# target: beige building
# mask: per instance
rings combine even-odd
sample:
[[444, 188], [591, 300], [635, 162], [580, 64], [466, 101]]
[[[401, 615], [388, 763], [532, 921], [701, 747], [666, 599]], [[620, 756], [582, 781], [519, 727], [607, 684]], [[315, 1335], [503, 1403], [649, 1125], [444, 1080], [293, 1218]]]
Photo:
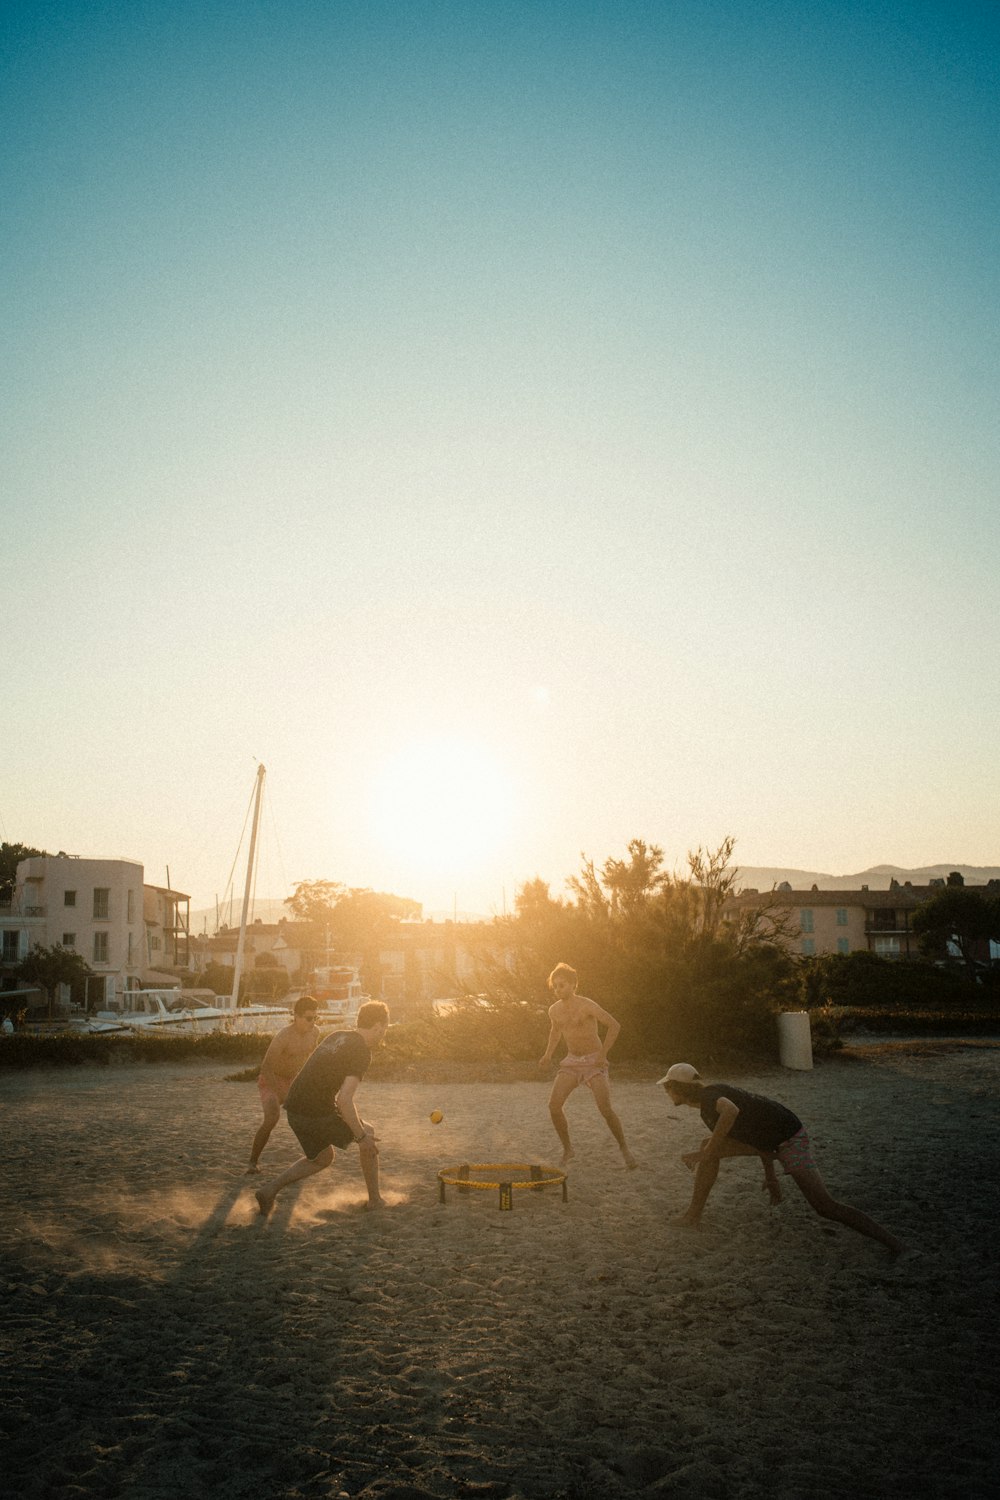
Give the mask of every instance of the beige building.
[[770, 891], [745, 890], [732, 899], [726, 911], [734, 914], [755, 906], [780, 907], [788, 917], [792, 951], [803, 957], [831, 953], [847, 954], [862, 951], [893, 960], [915, 960], [921, 957], [912, 925], [914, 911], [946, 883], [942, 880], [926, 887], [892, 881], [888, 890], [819, 890], [815, 885], [809, 890], [794, 890], [787, 882]]
[[[247, 923], [243, 959], [244, 970], [253, 968], [262, 956], [270, 955], [278, 966], [284, 969], [290, 979], [300, 975], [309, 964], [308, 929], [305, 924], [284, 920], [274, 923], [257, 918]], [[236, 927], [223, 927], [213, 936], [201, 935], [191, 936], [192, 966], [201, 971], [211, 964], [234, 969], [239, 933]]]
[[484, 956], [494, 963], [513, 966], [514, 954], [508, 948], [498, 927], [492, 922], [461, 923], [421, 921], [401, 921], [394, 926], [392, 938], [380, 946], [381, 998], [401, 1006], [400, 1016], [440, 999], [447, 999], [477, 988], [480, 962]]
[[0, 937], [3, 943], [0, 970], [10, 972], [33, 947], [58, 945], [74, 950], [86, 961], [95, 976], [88, 982], [88, 1007], [94, 1009], [121, 1002], [123, 995], [142, 986], [178, 983], [176, 971], [188, 968], [187, 917], [189, 898], [185, 893], [144, 885], [142, 864], [126, 860], [101, 860], [43, 855], [22, 860], [17, 867], [15, 890], [9, 907], [0, 911]]

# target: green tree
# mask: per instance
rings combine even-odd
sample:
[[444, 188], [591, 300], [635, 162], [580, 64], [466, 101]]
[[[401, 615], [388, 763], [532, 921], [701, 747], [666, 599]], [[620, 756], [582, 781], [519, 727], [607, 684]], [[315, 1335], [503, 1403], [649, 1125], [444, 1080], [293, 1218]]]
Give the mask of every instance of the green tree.
[[341, 883], [324, 880], [298, 882], [291, 897], [284, 901], [293, 918], [305, 927], [304, 939], [301, 943], [303, 972], [307, 974], [324, 960], [333, 941], [331, 930], [334, 910], [346, 889]]
[[395, 924], [402, 919], [419, 917], [422, 909], [419, 903], [406, 898], [365, 888], [351, 888], [341, 896], [333, 911], [331, 929], [336, 949], [357, 961], [363, 986], [370, 993], [377, 994], [381, 991], [382, 971], [379, 951], [390, 935]]
[[94, 973], [82, 957], [74, 950], [57, 945], [47, 947], [40, 945], [30, 951], [17, 967], [16, 974], [19, 980], [42, 989], [46, 996], [49, 1015], [51, 1018], [55, 991], [62, 984], [86, 991], [86, 980]]
[[343, 893], [332, 911], [331, 928], [337, 948], [356, 953], [378, 942], [399, 919], [419, 917], [421, 913], [420, 903], [405, 898], [364, 888], [353, 888]]
[[714, 852], [700, 847], [687, 855], [691, 886], [696, 898], [697, 915], [694, 920], [695, 931], [710, 937], [718, 936], [725, 908], [735, 892], [739, 871], [731, 862], [736, 840], [729, 835]]
[[292, 897], [285, 903], [295, 918], [307, 925], [308, 932], [306, 970], [322, 963], [328, 955], [359, 962], [363, 984], [376, 994], [381, 986], [380, 948], [396, 921], [420, 917], [422, 910], [420, 903], [408, 898], [364, 888], [347, 888], [341, 883], [329, 881], [298, 882]]
[[11, 901], [15, 889], [17, 864], [30, 857], [44, 855], [45, 851], [18, 843], [2, 842], [0, 846], [0, 903], [7, 904]]
[[642, 911], [651, 899], [670, 883], [670, 877], [662, 871], [663, 853], [657, 845], [647, 845], [642, 839], [632, 839], [627, 846], [628, 860], [608, 858], [597, 875], [593, 861], [584, 857], [584, 865], [580, 877], [571, 877], [566, 884], [576, 897], [578, 906], [587, 914], [609, 920], [627, 919]]
[[539, 877], [522, 884], [515, 893], [515, 913], [518, 918], [527, 923], [531, 924], [548, 921], [554, 911], [564, 911], [566, 903], [552, 896], [549, 884]]
[[952, 943], [957, 949], [971, 981], [976, 979], [985, 963], [983, 954], [990, 940], [1000, 941], [1000, 898], [956, 884], [950, 884], [935, 891], [934, 895], [917, 907], [913, 917], [913, 930], [917, 936], [919, 949], [925, 956], [934, 959], [947, 959]]
[[217, 963], [210, 963], [201, 974], [197, 976], [195, 987], [211, 989], [217, 996], [228, 996], [232, 992], [234, 972], [232, 967]]
[[292, 897], [287, 898], [284, 903], [289, 909], [293, 917], [298, 921], [318, 926], [320, 930], [330, 921], [335, 906], [344, 894], [346, 889], [343, 884], [326, 880], [297, 882]]
[[[246, 998], [271, 1001], [279, 999], [287, 993], [290, 983], [287, 971], [272, 959], [272, 963], [260, 965], [259, 961], [253, 968], [246, 972], [241, 980], [240, 993], [240, 1003]], [[271, 955], [264, 954], [259, 958], [271, 958]]]

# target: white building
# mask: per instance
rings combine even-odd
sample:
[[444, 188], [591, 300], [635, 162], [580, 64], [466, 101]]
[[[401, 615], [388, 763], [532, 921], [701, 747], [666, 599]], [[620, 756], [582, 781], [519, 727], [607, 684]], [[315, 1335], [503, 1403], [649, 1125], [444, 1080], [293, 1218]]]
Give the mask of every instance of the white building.
[[10, 972], [34, 947], [59, 945], [80, 953], [95, 975], [88, 983], [88, 1008], [96, 1009], [119, 1002], [128, 991], [152, 984], [179, 983], [175, 970], [188, 968], [187, 933], [189, 898], [185, 893], [143, 884], [143, 865], [129, 860], [102, 860], [43, 855], [20, 861], [11, 906], [0, 909], [0, 971]]

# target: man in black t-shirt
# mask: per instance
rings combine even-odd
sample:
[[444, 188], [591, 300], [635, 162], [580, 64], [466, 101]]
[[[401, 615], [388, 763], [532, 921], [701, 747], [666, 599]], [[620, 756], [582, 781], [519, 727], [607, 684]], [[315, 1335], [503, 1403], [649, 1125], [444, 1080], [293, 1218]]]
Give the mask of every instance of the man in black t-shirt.
[[785, 1174], [791, 1177], [812, 1208], [822, 1217], [838, 1221], [885, 1245], [895, 1258], [905, 1248], [900, 1240], [859, 1210], [835, 1200], [825, 1186], [814, 1161], [808, 1136], [798, 1117], [781, 1103], [728, 1084], [704, 1084], [693, 1065], [677, 1062], [659, 1082], [675, 1104], [696, 1107], [710, 1133], [698, 1151], [684, 1154], [681, 1159], [696, 1174], [690, 1206], [677, 1222], [698, 1228], [704, 1206], [717, 1178], [721, 1158], [735, 1156], [757, 1156], [763, 1164], [766, 1188], [774, 1205], [782, 1200], [773, 1162], [780, 1161]]
[[353, 1142], [359, 1146], [360, 1163], [369, 1197], [368, 1208], [378, 1208], [384, 1204], [380, 1194], [378, 1150], [373, 1127], [359, 1117], [354, 1096], [371, 1061], [372, 1051], [384, 1041], [389, 1022], [388, 1008], [382, 1001], [368, 1001], [359, 1009], [355, 1031], [336, 1031], [325, 1037], [294, 1078], [285, 1100], [288, 1121], [305, 1155], [278, 1177], [265, 1184], [255, 1193], [261, 1215], [269, 1215], [279, 1192], [288, 1185], [325, 1169], [334, 1160], [335, 1148], [345, 1149]]

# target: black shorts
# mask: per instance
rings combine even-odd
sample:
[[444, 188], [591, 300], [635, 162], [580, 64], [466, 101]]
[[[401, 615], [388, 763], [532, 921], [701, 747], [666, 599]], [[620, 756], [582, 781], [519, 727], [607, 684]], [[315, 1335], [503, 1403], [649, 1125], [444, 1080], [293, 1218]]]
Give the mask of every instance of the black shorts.
[[306, 1157], [312, 1160], [328, 1147], [332, 1146], [343, 1149], [354, 1142], [353, 1131], [337, 1112], [325, 1115], [317, 1116], [289, 1113], [287, 1117], [289, 1125], [299, 1142]]

